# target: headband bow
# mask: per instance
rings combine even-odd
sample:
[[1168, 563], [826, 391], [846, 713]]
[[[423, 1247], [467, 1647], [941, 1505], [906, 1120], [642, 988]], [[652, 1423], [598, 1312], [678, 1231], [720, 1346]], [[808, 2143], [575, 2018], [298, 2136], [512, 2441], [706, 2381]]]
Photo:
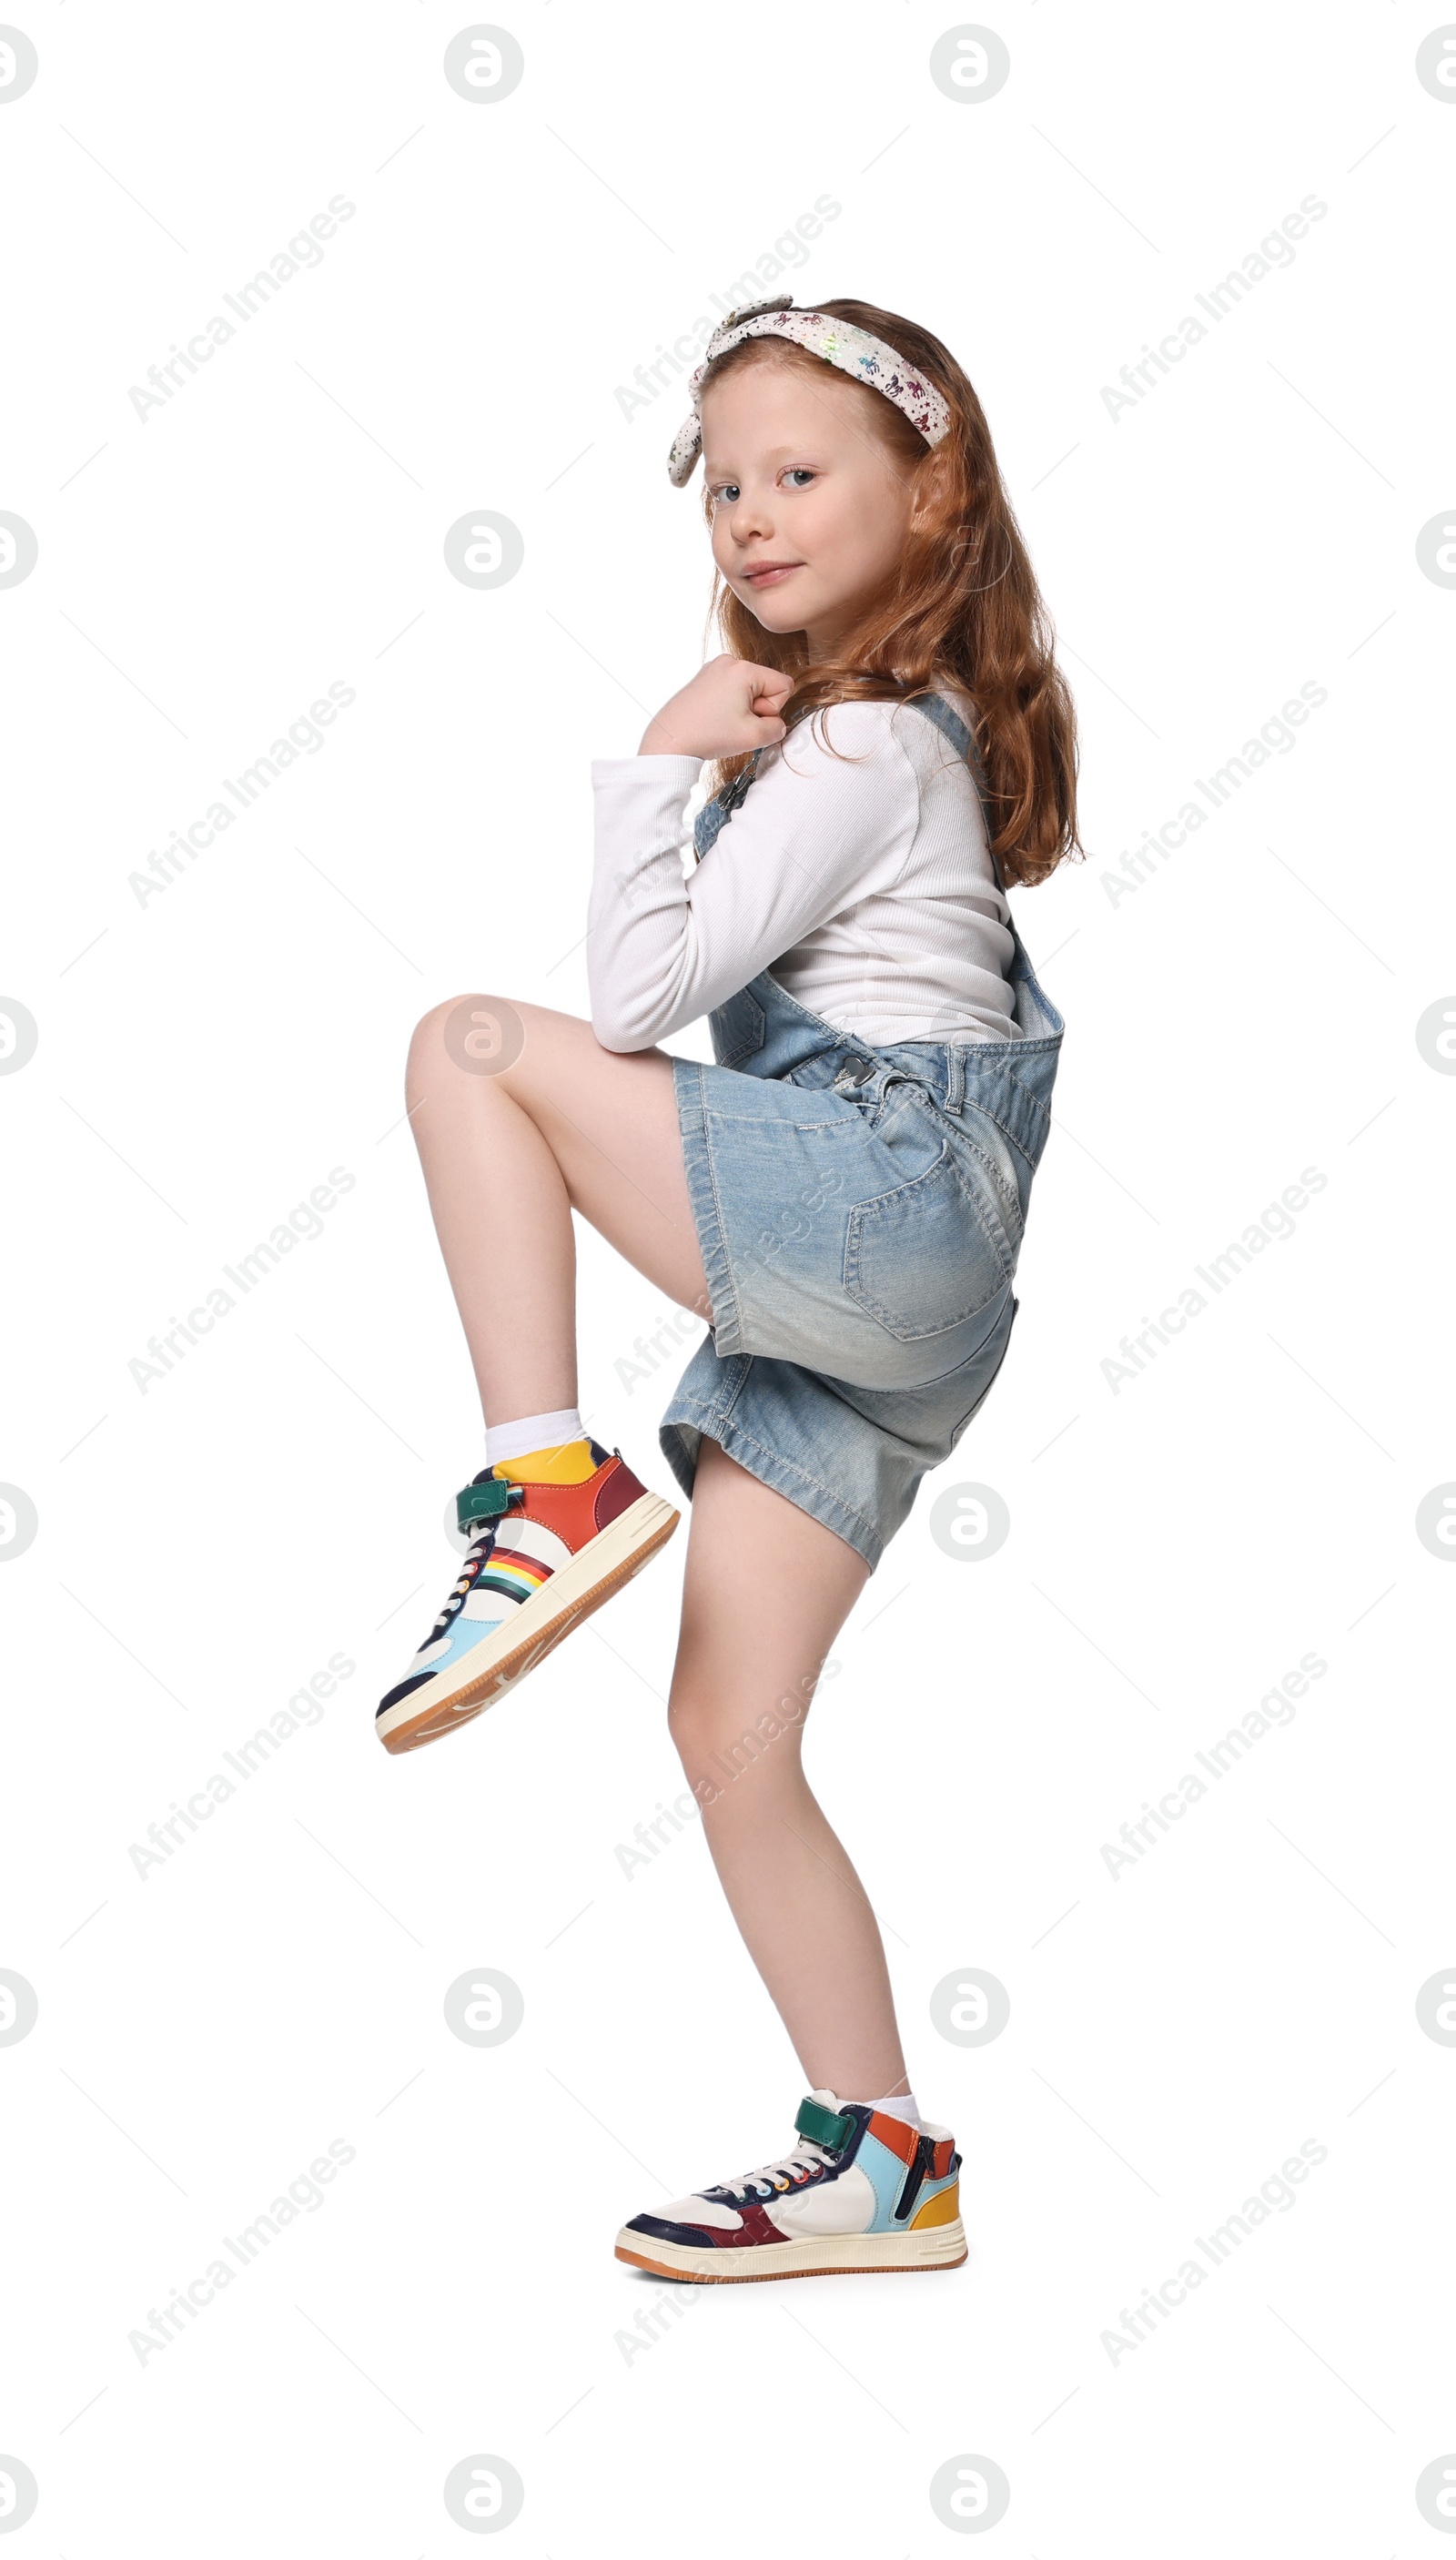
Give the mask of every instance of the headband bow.
[[674, 439], [667, 464], [673, 486], [686, 486], [702, 449], [701, 399], [704, 381], [713, 363], [731, 348], [753, 337], [774, 336], [788, 340], [836, 367], [853, 380], [876, 390], [899, 407], [932, 448], [950, 431], [950, 409], [942, 395], [886, 342], [828, 313], [795, 308], [789, 295], [731, 311], [709, 340], [703, 362], [690, 378], [692, 412]]

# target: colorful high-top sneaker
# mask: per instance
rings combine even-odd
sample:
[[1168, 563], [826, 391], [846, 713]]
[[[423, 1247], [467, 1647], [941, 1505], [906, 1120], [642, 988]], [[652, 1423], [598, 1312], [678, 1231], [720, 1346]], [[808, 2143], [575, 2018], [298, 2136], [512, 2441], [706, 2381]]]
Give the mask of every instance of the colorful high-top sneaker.
[[947, 2129], [927, 2125], [919, 2135], [899, 2120], [860, 2103], [843, 2104], [823, 2089], [805, 2099], [795, 2120], [799, 2141], [784, 2159], [630, 2221], [617, 2235], [616, 2258], [659, 2276], [712, 2284], [849, 2272], [951, 2268], [969, 2256], [958, 2204], [959, 2156]]
[[594, 1472], [576, 1485], [518, 1483], [487, 1467], [456, 1499], [460, 1531], [475, 1533], [453, 1591], [404, 1679], [381, 1700], [376, 1728], [388, 1751], [408, 1751], [452, 1731], [488, 1706], [526, 1676], [565, 1636], [636, 1573], [671, 1534], [681, 1514], [662, 1498], [646, 1490], [620, 1457], [590, 1441]]

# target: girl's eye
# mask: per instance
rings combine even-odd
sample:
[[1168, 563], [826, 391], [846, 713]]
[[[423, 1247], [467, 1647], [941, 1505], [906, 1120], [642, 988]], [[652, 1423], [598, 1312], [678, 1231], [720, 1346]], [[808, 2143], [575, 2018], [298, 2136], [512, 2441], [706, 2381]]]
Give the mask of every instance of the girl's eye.
[[715, 503], [732, 503], [740, 494], [740, 484], [725, 483], [717, 486], [712, 493]]
[[809, 485], [818, 475], [808, 467], [796, 467], [789, 468], [783, 476], [789, 486], [799, 488]]

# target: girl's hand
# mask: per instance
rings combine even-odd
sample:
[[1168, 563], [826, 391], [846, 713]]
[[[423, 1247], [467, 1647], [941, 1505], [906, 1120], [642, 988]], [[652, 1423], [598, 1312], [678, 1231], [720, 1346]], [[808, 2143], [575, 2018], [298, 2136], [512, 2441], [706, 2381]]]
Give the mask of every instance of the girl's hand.
[[778, 713], [794, 688], [791, 677], [726, 653], [709, 662], [650, 721], [639, 746], [639, 753], [688, 755], [700, 758], [723, 758], [781, 742], [787, 730]]

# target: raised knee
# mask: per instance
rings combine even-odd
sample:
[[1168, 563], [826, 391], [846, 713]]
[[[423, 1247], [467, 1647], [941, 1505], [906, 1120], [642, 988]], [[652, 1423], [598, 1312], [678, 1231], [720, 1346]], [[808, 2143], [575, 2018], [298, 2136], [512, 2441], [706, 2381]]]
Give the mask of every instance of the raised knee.
[[411, 1063], [438, 1048], [442, 1040], [444, 1025], [454, 1007], [464, 1000], [452, 999], [430, 1009], [419, 1018], [412, 1031], [409, 1043], [409, 1055]]
[[426, 1012], [415, 1026], [409, 1048], [409, 1071], [411, 1078], [447, 1063], [472, 1074], [487, 1075], [509, 1066], [523, 1043], [520, 1014], [506, 999], [484, 994], [470, 994], [448, 999]]

